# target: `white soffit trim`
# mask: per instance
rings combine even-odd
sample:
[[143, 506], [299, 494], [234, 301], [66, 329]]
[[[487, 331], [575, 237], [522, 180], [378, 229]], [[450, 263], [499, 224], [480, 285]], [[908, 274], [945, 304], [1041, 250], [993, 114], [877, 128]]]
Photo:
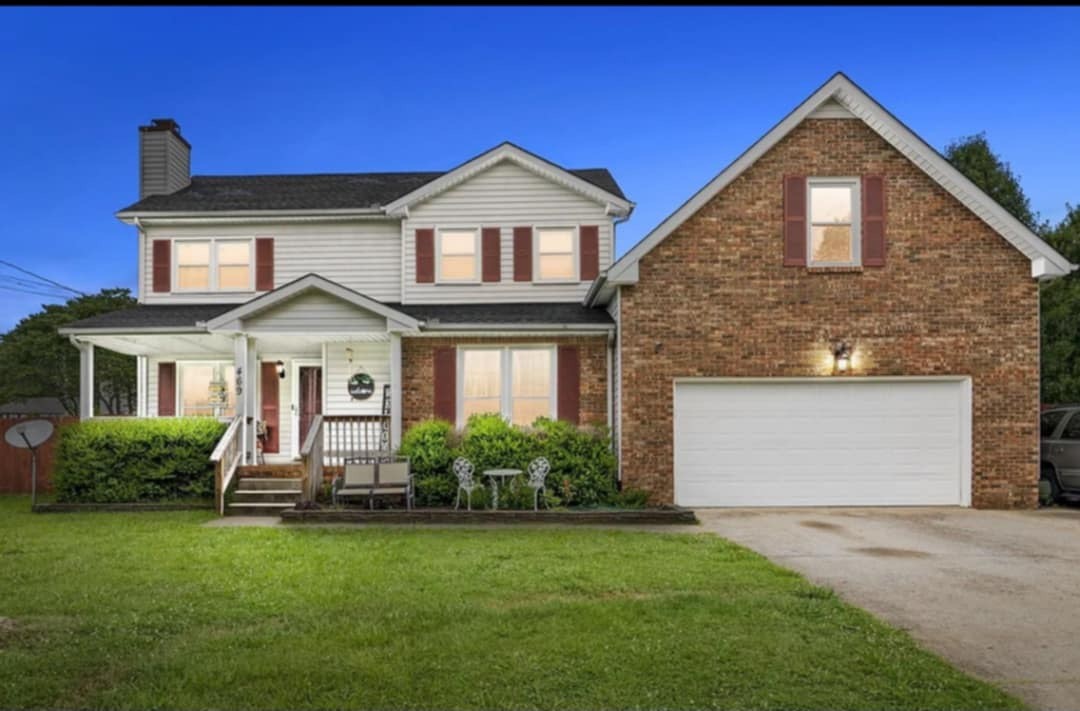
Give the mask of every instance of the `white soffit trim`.
[[332, 295], [357, 307], [374, 313], [387, 319], [389, 330], [405, 329], [414, 330], [419, 327], [419, 321], [378, 301], [316, 274], [308, 274], [244, 303], [206, 322], [206, 328], [210, 331], [226, 328], [235, 321], [258, 313], [284, 302], [301, 293], [313, 289]]
[[[607, 270], [607, 279], [615, 283], [637, 283], [637, 262], [806, 119], [824, 105], [835, 103], [859, 118], [1032, 261], [1032, 277], [1049, 278], [1067, 274], [1077, 268], [976, 186], [942, 156], [842, 73], [838, 72], [640, 241]], [[830, 108], [828, 113], [836, 113], [836, 108]]]
[[503, 161], [508, 160], [544, 178], [578, 193], [605, 206], [609, 213], [619, 216], [629, 215], [633, 208], [634, 204], [579, 177], [559, 166], [508, 142], [505, 142], [449, 171], [445, 174], [384, 206], [386, 214], [392, 216], [404, 216], [409, 207], [459, 185], [477, 174]]

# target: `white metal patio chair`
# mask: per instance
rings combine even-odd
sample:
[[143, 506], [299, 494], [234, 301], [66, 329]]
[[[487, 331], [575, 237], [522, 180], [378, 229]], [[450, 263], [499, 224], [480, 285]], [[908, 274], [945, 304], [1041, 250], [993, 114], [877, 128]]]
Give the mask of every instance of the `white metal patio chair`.
[[550, 471], [550, 462], [544, 457], [538, 457], [531, 462], [528, 467], [528, 486], [534, 490], [534, 511], [538, 511], [539, 494], [545, 490], [545, 485], [546, 477]]
[[458, 457], [453, 464], [453, 470], [458, 482], [458, 486], [457, 495], [455, 503], [455, 510], [459, 509], [460, 503], [461, 493], [464, 489], [467, 495], [467, 506], [469, 511], [471, 511], [471, 497], [473, 490], [479, 486], [475, 479], [474, 474], [475, 468], [471, 461], [463, 457]]

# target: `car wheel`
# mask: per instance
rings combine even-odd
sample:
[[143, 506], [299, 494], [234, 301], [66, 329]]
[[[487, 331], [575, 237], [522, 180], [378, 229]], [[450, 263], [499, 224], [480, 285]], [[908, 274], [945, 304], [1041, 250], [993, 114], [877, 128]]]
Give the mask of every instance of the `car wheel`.
[[1048, 482], [1050, 491], [1049, 496], [1051, 502], [1056, 502], [1060, 498], [1061, 490], [1056, 478], [1055, 472], [1052, 466], [1046, 465], [1041, 466], [1041, 480]]

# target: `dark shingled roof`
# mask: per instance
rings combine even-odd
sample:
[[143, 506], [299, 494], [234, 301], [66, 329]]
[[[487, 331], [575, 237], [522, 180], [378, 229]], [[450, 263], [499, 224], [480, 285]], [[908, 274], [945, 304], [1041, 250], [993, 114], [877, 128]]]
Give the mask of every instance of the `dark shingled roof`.
[[146, 328], [165, 328], [190, 329], [195, 328], [196, 322], [210, 319], [239, 305], [235, 303], [229, 304], [182, 304], [152, 305], [142, 304], [132, 307], [97, 315], [68, 324], [61, 328], [74, 329], [92, 328], [97, 329], [114, 328], [118, 330]]
[[[287, 210], [376, 209], [401, 197], [446, 173], [444, 172], [396, 172], [388, 173], [311, 174], [230, 176], [192, 176], [190, 185], [172, 194], [149, 196], [125, 208], [119, 212], [184, 212], [248, 210]], [[580, 169], [567, 171], [580, 178], [621, 198], [625, 197], [609, 171], [605, 169]]]
[[[385, 305], [426, 322], [427, 329], [459, 324], [502, 325], [609, 325], [614, 322], [604, 309], [587, 307], [577, 302], [569, 303], [550, 303], [439, 305], [403, 305], [391, 303]], [[207, 321], [242, 304], [231, 303], [227, 304], [157, 305], [145, 304], [99, 315], [68, 324], [66, 329], [114, 329], [118, 332], [165, 328], [188, 329], [195, 328], [197, 322]]]

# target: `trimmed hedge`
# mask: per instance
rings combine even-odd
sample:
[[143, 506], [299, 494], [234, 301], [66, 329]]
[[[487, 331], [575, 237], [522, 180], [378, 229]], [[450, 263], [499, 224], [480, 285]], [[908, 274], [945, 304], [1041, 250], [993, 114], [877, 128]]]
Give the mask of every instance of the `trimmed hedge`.
[[[595, 506], [621, 503], [616, 482], [617, 463], [606, 428], [580, 428], [566, 422], [540, 418], [529, 428], [514, 427], [497, 415], [475, 415], [470, 417], [464, 432], [457, 432], [449, 422], [438, 420], [425, 421], [410, 428], [403, 437], [400, 453], [409, 457], [416, 481], [417, 503], [421, 506], [442, 506], [454, 504], [458, 484], [452, 470], [452, 461], [459, 456], [467, 457], [475, 466], [475, 475], [483, 484], [487, 483], [481, 472], [493, 468], [517, 468], [524, 472], [534, 457], [545, 456], [551, 464], [546, 486], [549, 506]], [[519, 486], [515, 494], [504, 487], [500, 490], [500, 508], [532, 508], [532, 492], [527, 487]], [[485, 486], [473, 492], [473, 507], [487, 507], [489, 495]]]
[[58, 502], [104, 503], [160, 501], [212, 497], [214, 492], [214, 469], [208, 458], [228, 425], [210, 418], [155, 418], [151, 419], [93, 419], [62, 426], [56, 454], [53, 483]]

